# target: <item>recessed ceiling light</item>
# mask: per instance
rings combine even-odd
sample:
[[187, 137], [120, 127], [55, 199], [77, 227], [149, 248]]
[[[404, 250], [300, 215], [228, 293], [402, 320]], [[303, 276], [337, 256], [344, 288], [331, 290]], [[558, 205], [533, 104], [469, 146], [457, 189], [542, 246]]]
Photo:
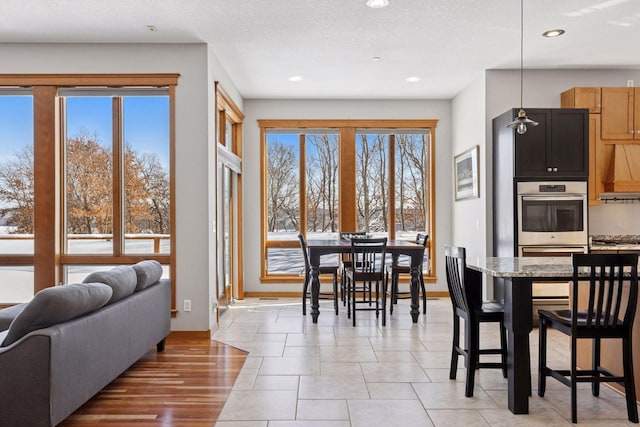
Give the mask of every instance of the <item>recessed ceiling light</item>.
[[565, 32], [565, 30], [561, 29], [552, 29], [554, 30], [549, 30], [543, 33], [542, 35], [545, 37], [551, 38], [560, 36], [564, 34]]
[[389, 5], [389, 0], [367, 0], [366, 5], [371, 8], [383, 8]]
[[288, 78], [289, 81], [294, 82], [299, 82], [303, 80], [303, 77], [298, 75], [296, 75]]
[[373, 58], [372, 56], [372, 61], [377, 62], [377, 61], [381, 61], [382, 58], [379, 56], [374, 56]]
[[147, 30], [151, 32], [157, 32], [157, 27], [154, 25], [146, 25]]
[[405, 80], [408, 82], [415, 83], [413, 82], [418, 82], [422, 79], [420, 77], [414, 76], [410, 76], [412, 77], [407, 77]]

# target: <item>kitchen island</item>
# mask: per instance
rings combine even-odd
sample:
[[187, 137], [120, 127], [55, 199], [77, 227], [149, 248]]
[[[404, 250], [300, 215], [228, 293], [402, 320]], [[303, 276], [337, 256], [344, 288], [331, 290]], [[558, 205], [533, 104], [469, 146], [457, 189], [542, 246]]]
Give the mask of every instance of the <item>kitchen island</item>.
[[546, 282], [557, 281], [568, 281], [572, 275], [572, 265], [570, 257], [490, 257], [479, 258], [475, 261], [467, 260], [467, 268], [496, 277], [504, 279], [504, 297], [505, 325], [508, 335], [508, 352], [507, 356], [508, 372], [508, 409], [515, 414], [527, 414], [529, 410], [529, 404], [528, 400], [531, 390], [529, 335], [532, 329], [532, 281], [542, 279]]
[[[490, 257], [467, 261], [467, 268], [492, 276], [504, 279], [505, 328], [508, 334], [508, 408], [515, 414], [528, 414], [528, 400], [531, 389], [529, 335], [532, 329], [532, 282], [542, 280], [546, 282], [555, 281], [569, 281], [572, 276], [572, 266], [571, 259], [567, 257]], [[636, 392], [639, 396], [640, 379], [638, 376], [640, 372], [640, 315], [637, 315], [634, 322], [633, 335], [633, 345], [634, 353], [633, 362], [636, 381]], [[603, 342], [602, 357], [602, 366], [622, 373], [619, 347], [607, 346]], [[578, 361], [581, 366], [588, 366], [591, 362], [591, 342], [580, 343], [578, 351]], [[567, 366], [571, 363], [567, 359]]]

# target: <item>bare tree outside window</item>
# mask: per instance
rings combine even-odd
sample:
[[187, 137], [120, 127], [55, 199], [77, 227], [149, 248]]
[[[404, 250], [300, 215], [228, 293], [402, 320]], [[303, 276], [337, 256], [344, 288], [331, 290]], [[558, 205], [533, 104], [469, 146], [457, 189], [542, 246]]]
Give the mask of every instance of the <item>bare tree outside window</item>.
[[360, 134], [357, 138], [356, 171], [357, 180], [356, 185], [357, 220], [358, 230], [373, 233], [381, 233], [386, 234], [388, 230], [388, 175], [387, 156], [388, 136], [384, 134]]
[[299, 193], [298, 154], [293, 146], [285, 144], [275, 138], [267, 143], [267, 198], [268, 202], [267, 219], [268, 233], [283, 232], [296, 232], [299, 228]]
[[396, 177], [395, 181], [396, 189], [396, 231], [400, 233], [407, 232], [413, 233], [426, 230], [427, 206], [426, 200], [428, 200], [426, 170], [425, 166], [428, 162], [427, 154], [428, 140], [428, 134], [396, 134], [395, 138], [396, 146]]
[[306, 173], [306, 194], [307, 232], [327, 232], [336, 233], [339, 227], [338, 218], [338, 134], [318, 134], [316, 135], [306, 135], [307, 148]]

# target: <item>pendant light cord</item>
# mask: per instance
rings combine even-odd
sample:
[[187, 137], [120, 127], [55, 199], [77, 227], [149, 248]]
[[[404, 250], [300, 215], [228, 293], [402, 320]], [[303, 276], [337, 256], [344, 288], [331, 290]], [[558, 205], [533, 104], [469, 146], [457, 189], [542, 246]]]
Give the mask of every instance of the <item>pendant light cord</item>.
[[523, 106], [523, 42], [524, 38], [523, 23], [524, 19], [523, 18], [523, 4], [524, 0], [521, 0], [521, 27], [520, 48], [521, 52], [520, 53], [520, 80], [521, 78], [520, 87], [521, 85], [520, 92], [521, 103], [520, 107], [522, 110]]

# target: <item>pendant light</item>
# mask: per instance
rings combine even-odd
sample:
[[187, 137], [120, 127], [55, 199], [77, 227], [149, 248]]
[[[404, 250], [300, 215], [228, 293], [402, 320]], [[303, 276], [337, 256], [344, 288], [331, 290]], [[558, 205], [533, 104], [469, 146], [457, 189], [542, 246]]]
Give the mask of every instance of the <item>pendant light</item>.
[[533, 126], [537, 126], [538, 123], [528, 118], [524, 109], [523, 108], [523, 41], [524, 37], [523, 24], [524, 19], [523, 16], [523, 4], [524, 0], [521, 0], [520, 10], [521, 18], [521, 27], [520, 50], [520, 109], [516, 118], [512, 122], [507, 125], [507, 127], [516, 129], [519, 134], [524, 134], [527, 130], [527, 125]]

